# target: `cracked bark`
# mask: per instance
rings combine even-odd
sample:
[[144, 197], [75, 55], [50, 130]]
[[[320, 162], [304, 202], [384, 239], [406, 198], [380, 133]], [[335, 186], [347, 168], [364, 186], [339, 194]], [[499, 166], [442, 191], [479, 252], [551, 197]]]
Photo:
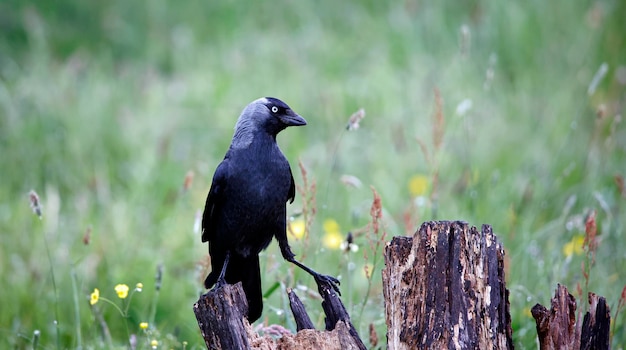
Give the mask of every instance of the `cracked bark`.
[[569, 293], [566, 287], [559, 284], [551, 301], [550, 310], [542, 305], [536, 304], [531, 311], [536, 323], [539, 344], [541, 350], [563, 349], [610, 349], [610, 312], [605, 298], [592, 293], [588, 293], [589, 310], [585, 315], [581, 323], [576, 321], [576, 314], [577, 304], [574, 296]]
[[508, 297], [508, 291], [505, 287], [504, 264], [504, 250], [488, 225], [483, 225], [481, 231], [463, 222], [425, 222], [413, 237], [395, 237], [385, 248], [385, 267], [383, 271], [383, 288], [387, 326], [388, 349], [513, 349]]
[[329, 349], [366, 350], [365, 346], [359, 337], [339, 297], [329, 285], [319, 285], [319, 291], [323, 299], [322, 305], [326, 316], [326, 330], [322, 331], [311, 329], [313, 325], [303, 305], [293, 291], [288, 292], [292, 311], [299, 331], [295, 334], [285, 334], [277, 339], [267, 336], [261, 336], [257, 334], [245, 318], [248, 305], [240, 282], [234, 285], [227, 285], [215, 288], [200, 297], [193, 307], [203, 338], [208, 349], [240, 350], [245, 349], [273, 350], [318, 349]]

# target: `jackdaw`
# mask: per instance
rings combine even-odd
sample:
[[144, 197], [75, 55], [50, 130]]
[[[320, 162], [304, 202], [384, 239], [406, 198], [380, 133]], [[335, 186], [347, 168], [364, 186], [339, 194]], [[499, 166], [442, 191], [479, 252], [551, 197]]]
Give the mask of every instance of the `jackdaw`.
[[317, 284], [326, 283], [338, 292], [339, 281], [333, 277], [317, 273], [294, 259], [294, 255], [288, 243], [286, 229], [286, 201], [293, 202], [295, 195], [294, 179], [288, 162], [276, 143], [276, 135], [288, 126], [306, 125], [306, 121], [281, 100], [269, 96], [252, 101], [243, 111], [237, 121], [231, 144], [223, 160], [217, 167], [205, 206], [202, 223], [202, 242], [209, 242], [212, 270], [204, 282], [206, 288], [227, 283], [233, 284], [241, 281], [249, 305], [247, 318], [251, 324], [260, 317], [263, 310], [259, 261], [259, 253], [269, 245], [273, 236], [277, 239], [283, 258], [293, 263], [313, 276]]

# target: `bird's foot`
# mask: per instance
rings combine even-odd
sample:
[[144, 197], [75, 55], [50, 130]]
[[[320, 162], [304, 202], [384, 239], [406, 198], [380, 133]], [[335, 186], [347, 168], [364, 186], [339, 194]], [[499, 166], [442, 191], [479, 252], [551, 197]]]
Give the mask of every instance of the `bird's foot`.
[[336, 278], [329, 275], [319, 274], [319, 273], [313, 276], [318, 286], [318, 289], [321, 293], [324, 288], [322, 287], [325, 286], [327, 290], [328, 289], [332, 289], [333, 290], [340, 295], [341, 295], [339, 287], [340, 283], [340, 281]]
[[223, 275], [220, 275], [220, 276], [217, 281], [215, 285], [215, 289], [220, 288], [226, 285], [227, 285], [227, 283]]

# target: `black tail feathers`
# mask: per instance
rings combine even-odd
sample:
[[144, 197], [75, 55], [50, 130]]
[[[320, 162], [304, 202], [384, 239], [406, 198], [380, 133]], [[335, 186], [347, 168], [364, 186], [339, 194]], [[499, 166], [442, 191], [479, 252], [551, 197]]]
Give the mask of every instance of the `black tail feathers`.
[[[256, 255], [249, 257], [243, 257], [236, 254], [232, 254], [229, 261], [226, 272], [225, 277], [226, 282], [230, 284], [235, 284], [242, 281], [242, 286], [245, 293], [248, 304], [248, 321], [251, 323], [260, 318], [263, 306], [261, 284], [259, 259]], [[221, 270], [223, 266], [212, 266], [212, 270], [205, 280], [204, 284], [207, 289], [211, 288], [217, 281]]]

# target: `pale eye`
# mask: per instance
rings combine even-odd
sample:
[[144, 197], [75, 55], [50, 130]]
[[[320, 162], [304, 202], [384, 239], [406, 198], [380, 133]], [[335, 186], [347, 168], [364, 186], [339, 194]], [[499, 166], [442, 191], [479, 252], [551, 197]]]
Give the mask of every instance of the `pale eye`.
[[271, 108], [272, 113], [277, 113], [279, 109], [277, 108], [279, 107], [273, 106]]

